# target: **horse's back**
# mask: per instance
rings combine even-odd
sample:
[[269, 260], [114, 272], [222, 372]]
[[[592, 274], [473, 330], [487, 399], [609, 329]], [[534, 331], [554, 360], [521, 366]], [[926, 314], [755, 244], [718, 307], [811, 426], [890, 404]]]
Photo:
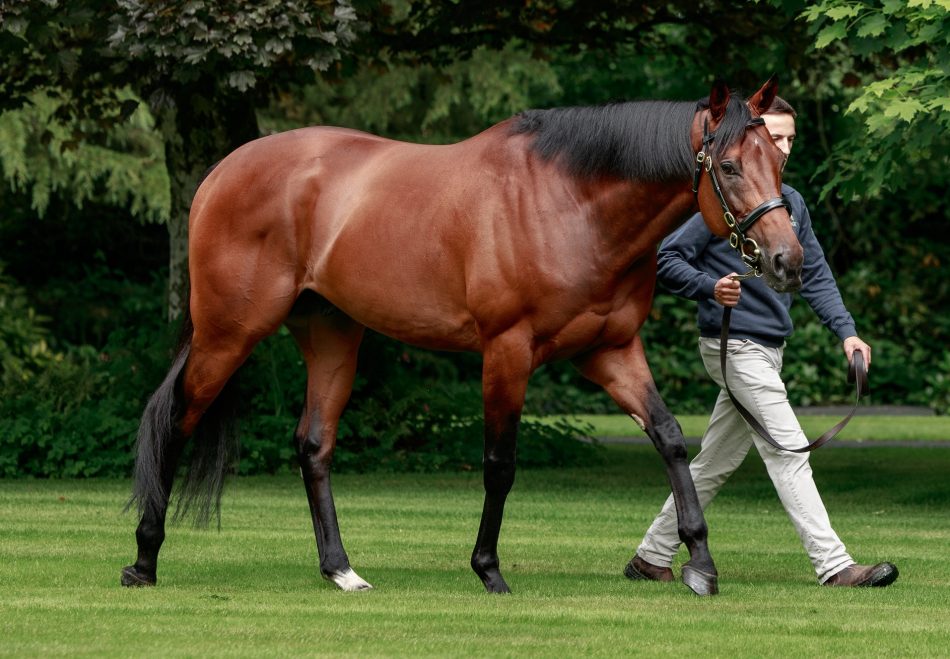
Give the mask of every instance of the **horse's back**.
[[192, 207], [190, 259], [230, 273], [245, 271], [248, 280], [260, 281], [262, 276], [281, 281], [283, 294], [297, 296], [305, 289], [313, 290], [364, 324], [400, 339], [433, 347], [477, 349], [478, 337], [466, 299], [466, 267], [486, 219], [506, 212], [503, 186], [498, 185], [518, 163], [507, 143], [508, 132], [503, 125], [454, 145], [423, 145], [396, 141], [345, 128], [313, 127], [268, 136], [246, 144], [224, 159], [201, 185]]

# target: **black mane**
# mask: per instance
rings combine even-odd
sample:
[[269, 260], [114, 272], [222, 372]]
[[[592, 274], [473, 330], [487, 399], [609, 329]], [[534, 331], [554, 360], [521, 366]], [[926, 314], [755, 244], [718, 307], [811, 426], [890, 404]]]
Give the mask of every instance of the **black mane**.
[[[532, 148], [546, 160], [560, 159], [561, 163], [572, 175], [584, 177], [611, 176], [633, 180], [658, 181], [690, 179], [696, 158], [690, 140], [690, 130], [695, 113], [704, 102], [641, 101], [616, 103], [599, 106], [573, 107], [525, 111], [516, 116], [512, 129], [513, 134], [533, 135]], [[717, 154], [740, 138], [751, 116], [745, 102], [733, 95], [713, 146], [713, 153]]]

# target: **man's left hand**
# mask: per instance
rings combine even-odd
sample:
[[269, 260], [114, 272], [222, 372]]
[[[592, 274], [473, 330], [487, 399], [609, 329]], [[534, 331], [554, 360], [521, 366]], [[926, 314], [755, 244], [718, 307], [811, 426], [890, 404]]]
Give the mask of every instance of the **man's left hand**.
[[856, 350], [862, 353], [866, 367], [869, 370], [871, 363], [871, 347], [857, 336], [853, 336], [844, 340], [843, 344], [843, 348], [849, 363], [852, 361], [852, 355]]

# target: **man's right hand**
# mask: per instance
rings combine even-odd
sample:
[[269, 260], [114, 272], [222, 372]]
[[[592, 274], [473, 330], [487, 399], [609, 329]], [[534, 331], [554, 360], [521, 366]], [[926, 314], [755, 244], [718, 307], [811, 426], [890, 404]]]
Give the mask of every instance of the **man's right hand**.
[[741, 285], [739, 280], [733, 279], [738, 273], [733, 272], [717, 281], [714, 288], [714, 296], [716, 301], [720, 304], [727, 307], [733, 307], [737, 305], [739, 301], [741, 293]]

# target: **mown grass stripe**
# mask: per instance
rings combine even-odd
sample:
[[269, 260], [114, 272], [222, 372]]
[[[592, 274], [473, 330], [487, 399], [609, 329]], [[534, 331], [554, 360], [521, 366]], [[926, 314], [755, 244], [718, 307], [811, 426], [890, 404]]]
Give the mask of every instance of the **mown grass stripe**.
[[130, 484], [123, 481], [1, 481], [0, 489], [0, 654], [94, 656], [555, 656], [680, 655], [701, 653], [712, 656], [941, 656], [950, 645], [950, 567], [947, 563], [950, 453], [944, 449], [876, 449], [820, 452], [811, 459], [835, 527], [858, 561], [894, 560], [903, 573], [893, 588], [878, 590], [821, 589], [757, 457], [752, 454], [708, 510], [711, 547], [721, 573], [721, 596], [700, 600], [679, 584], [633, 583], [620, 572], [669, 489], [659, 456], [648, 446], [611, 446], [602, 466], [579, 469], [520, 471], [510, 500], [501, 541], [502, 566], [515, 594], [488, 597], [467, 565], [481, 506], [481, 474], [341, 475], [335, 481], [341, 525], [354, 568], [377, 587], [369, 593], [340, 593], [319, 578], [308, 512], [297, 476], [236, 478], [226, 492], [221, 530], [195, 530], [186, 525], [169, 528], [156, 589], [128, 590], [118, 587], [118, 570], [134, 556], [134, 517], [120, 514]]

